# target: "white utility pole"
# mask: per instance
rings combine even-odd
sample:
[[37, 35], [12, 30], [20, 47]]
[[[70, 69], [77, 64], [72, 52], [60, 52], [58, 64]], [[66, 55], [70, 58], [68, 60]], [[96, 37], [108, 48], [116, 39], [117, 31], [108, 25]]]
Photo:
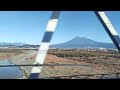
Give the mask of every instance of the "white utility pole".
[[[49, 45], [53, 34], [56, 28], [58, 21], [58, 19], [60, 15], [60, 11], [54, 11], [53, 10], [52, 15], [49, 21], [48, 22], [46, 29], [45, 34], [44, 36], [41, 44], [38, 51], [34, 64], [36, 65], [37, 64], [44, 64], [44, 61], [46, 57], [48, 49], [49, 49]], [[33, 67], [31, 73], [29, 77], [29, 79], [37, 79], [38, 78], [42, 68], [40, 65], [39, 67], [37, 66], [35, 67]]]

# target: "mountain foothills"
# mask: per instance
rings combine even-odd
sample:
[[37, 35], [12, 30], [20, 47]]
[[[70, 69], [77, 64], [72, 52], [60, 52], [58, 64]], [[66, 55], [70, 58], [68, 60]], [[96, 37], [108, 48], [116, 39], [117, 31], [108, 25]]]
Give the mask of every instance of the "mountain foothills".
[[[74, 38], [73, 39], [63, 43], [52, 45], [50, 45], [50, 48], [54, 48], [65, 49], [80, 49], [93, 48], [93, 49], [98, 48], [110, 48], [108, 49], [112, 48], [116, 49], [115, 45], [112, 43], [106, 43], [95, 41], [84, 37], [80, 37], [78, 36]], [[12, 48], [37, 48], [40, 46], [38, 45], [32, 45], [24, 43], [17, 42], [15, 43], [10, 43], [2, 42], [1, 44], [0, 42], [0, 47], [5, 48], [3, 47]]]

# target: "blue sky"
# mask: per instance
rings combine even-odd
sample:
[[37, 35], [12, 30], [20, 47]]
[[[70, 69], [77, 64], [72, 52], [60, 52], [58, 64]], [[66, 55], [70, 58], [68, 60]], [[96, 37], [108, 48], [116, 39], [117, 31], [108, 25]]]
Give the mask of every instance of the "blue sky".
[[[42, 40], [43, 34], [44, 36], [44, 31], [46, 27], [48, 21], [51, 15], [51, 11], [0, 11], [0, 42], [21, 42], [31, 44], [40, 44]], [[53, 44], [65, 42], [72, 39], [77, 36], [88, 37], [86, 38], [92, 39], [97, 41], [106, 42], [112, 42], [111, 40], [105, 31], [101, 24], [98, 20], [93, 11], [63, 11], [61, 13], [58, 25], [52, 39], [51, 44]], [[118, 11], [106, 11], [106, 13], [112, 23], [116, 29], [119, 35], [120, 35], [120, 12]]]

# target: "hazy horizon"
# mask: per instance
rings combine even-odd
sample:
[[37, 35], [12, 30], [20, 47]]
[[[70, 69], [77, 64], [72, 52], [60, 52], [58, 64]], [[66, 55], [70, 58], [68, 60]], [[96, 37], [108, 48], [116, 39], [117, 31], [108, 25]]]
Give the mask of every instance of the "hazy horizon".
[[[10, 44], [15, 43], [20, 43], [33, 45], [40, 45], [38, 44], [33, 44], [21, 42], [0, 42], [1, 43], [12, 43]], [[59, 44], [67, 42], [77, 37], [89, 39], [87, 37], [77, 36], [67, 41], [61, 42], [59, 43], [55, 43], [58, 44]], [[98, 42], [99, 42], [101, 41], [95, 41], [97, 40], [90, 39], [91, 40]], [[110, 43], [108, 42], [102, 42], [103, 43]], [[54, 44], [50, 44], [50, 45], [54, 45]]]
[[[41, 43], [45, 30], [47, 23], [50, 17], [52, 12], [50, 11], [0, 11], [0, 35], [1, 37], [0, 42], [5, 42], [12, 43], [19, 42], [29, 44], [38, 45]], [[93, 11], [63, 11], [60, 16], [58, 25], [54, 34], [51, 41], [51, 45], [54, 44], [63, 43], [72, 39], [78, 36], [86, 37], [86, 38], [94, 40], [99, 42], [112, 43], [111, 39], [110, 38], [99, 21], [98, 20]], [[108, 17], [118, 33], [120, 36], [120, 11], [106, 11], [106, 13]]]

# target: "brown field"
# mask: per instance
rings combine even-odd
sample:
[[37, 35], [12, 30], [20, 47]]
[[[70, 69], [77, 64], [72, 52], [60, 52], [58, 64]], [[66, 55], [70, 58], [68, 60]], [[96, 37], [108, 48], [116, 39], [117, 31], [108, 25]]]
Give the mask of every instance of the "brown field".
[[45, 61], [45, 63], [54, 64], [80, 64], [80, 66], [58, 66], [48, 67], [44, 67], [43, 72], [44, 73], [43, 76], [50, 78], [81, 78], [103, 78], [104, 74], [107, 75], [107, 74], [120, 73], [120, 53], [116, 52], [111, 52], [97, 51], [74, 51], [58, 50], [49, 50], [47, 57]]
[[[112, 52], [96, 51], [77, 51], [59, 50], [49, 50], [45, 61], [45, 64], [78, 64], [81, 66], [57, 66], [43, 67], [41, 74], [42, 78], [50, 78], [56, 79], [54, 78], [71, 79], [98, 79], [102, 78], [111, 77], [120, 78], [120, 53], [116, 52]], [[15, 49], [17, 50], [6, 50], [0, 51], [0, 59], [11, 58], [11, 61], [16, 64], [33, 64], [37, 51], [38, 50], [19, 50]], [[29, 76], [30, 72], [32, 67], [22, 67], [20, 68], [24, 69], [28, 76]]]

